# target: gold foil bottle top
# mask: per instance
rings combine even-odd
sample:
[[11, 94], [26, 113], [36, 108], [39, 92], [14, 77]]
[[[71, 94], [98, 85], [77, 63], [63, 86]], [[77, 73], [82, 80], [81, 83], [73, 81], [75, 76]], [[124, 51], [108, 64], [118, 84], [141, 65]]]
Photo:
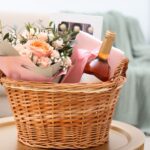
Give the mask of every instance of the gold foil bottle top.
[[115, 40], [116, 34], [115, 32], [107, 31], [105, 35], [106, 38], [110, 38], [114, 40]]
[[115, 32], [107, 31], [105, 35], [105, 37], [103, 41], [98, 55], [99, 59], [107, 60], [110, 53], [110, 51], [111, 49], [116, 36], [116, 33]]

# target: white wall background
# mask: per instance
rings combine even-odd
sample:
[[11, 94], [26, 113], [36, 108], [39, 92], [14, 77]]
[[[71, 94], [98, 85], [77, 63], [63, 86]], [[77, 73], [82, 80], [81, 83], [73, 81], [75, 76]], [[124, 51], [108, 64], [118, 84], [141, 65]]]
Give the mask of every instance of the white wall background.
[[150, 27], [149, 29], [150, 23], [150, 4], [149, 0], [23, 0], [25, 1], [19, 0], [0, 0], [0, 11], [21, 11], [26, 12], [24, 11], [33, 12], [56, 12], [62, 10], [68, 10], [82, 12], [105, 12], [109, 10], [117, 10], [121, 12], [126, 15], [129, 15], [135, 17], [139, 20], [142, 27], [142, 29], [147, 40], [148, 41], [150, 42]]

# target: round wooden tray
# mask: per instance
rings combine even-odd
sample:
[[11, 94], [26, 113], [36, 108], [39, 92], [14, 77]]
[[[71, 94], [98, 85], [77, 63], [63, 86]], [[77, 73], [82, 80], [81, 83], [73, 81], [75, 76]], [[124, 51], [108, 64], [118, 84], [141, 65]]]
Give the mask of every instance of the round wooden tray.
[[[138, 129], [132, 126], [125, 123], [120, 122], [116, 121], [112, 121], [109, 139], [109, 142], [101, 146], [85, 149], [88, 150], [144, 150], [144, 141], [145, 137], [143, 133]], [[26, 146], [19, 142], [17, 142], [17, 131], [13, 117], [8, 117], [10, 118], [6, 118], [0, 119], [0, 150], [42, 150], [44, 149], [37, 148], [33, 148]]]

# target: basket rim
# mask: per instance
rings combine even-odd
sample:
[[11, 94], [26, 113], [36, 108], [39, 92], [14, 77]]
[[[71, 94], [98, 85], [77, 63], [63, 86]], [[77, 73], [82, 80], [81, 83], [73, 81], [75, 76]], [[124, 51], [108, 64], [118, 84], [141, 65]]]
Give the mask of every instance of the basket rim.
[[103, 92], [110, 91], [117, 87], [119, 88], [121, 86], [125, 83], [126, 79], [126, 77], [120, 76], [116, 78], [105, 82], [93, 83], [53, 83], [28, 81], [16, 80], [5, 77], [3, 77], [1, 78], [1, 82], [4, 87], [23, 90], [30, 91], [28, 90], [39, 91], [58, 92], [74, 92], [72, 93], [79, 92], [85, 92], [86, 90], [86, 93], [98, 92]]

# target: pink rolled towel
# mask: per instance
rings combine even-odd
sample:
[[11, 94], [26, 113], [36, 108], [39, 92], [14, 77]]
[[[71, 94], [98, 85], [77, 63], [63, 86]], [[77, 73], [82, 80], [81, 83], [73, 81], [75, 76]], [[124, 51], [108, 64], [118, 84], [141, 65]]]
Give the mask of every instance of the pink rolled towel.
[[[97, 55], [99, 50], [102, 43], [102, 42], [89, 34], [86, 33], [82, 31], [77, 35], [76, 40], [76, 42], [74, 48], [72, 57], [73, 65], [69, 70], [65, 77], [64, 78], [62, 82], [65, 83], [75, 83], [80, 82], [80, 80], [82, 76], [84, 69], [85, 66], [88, 60], [91, 59], [95, 58]], [[109, 64], [111, 69], [110, 74], [110, 79], [114, 74], [114, 72], [116, 68], [120, 63], [123, 58], [125, 57], [123, 52], [120, 50], [114, 47], [113, 47], [111, 51], [109, 56], [108, 61]]]

